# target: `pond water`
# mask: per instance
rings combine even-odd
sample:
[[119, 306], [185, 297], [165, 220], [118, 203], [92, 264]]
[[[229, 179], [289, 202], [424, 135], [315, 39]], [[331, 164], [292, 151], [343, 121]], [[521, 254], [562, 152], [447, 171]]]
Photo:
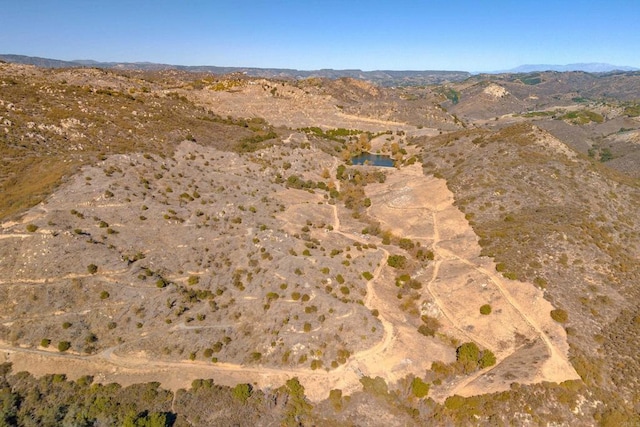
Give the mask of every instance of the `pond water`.
[[351, 158], [352, 165], [361, 165], [365, 164], [373, 166], [389, 167], [393, 167], [394, 163], [393, 159], [389, 156], [375, 154], [366, 152]]

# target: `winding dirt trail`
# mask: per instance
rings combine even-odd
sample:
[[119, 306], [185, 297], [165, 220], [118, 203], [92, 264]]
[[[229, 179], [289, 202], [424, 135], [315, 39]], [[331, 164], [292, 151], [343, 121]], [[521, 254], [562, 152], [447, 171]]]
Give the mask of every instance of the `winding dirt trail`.
[[436, 211], [432, 211], [432, 218], [434, 226], [434, 232], [433, 236], [432, 249], [435, 255], [435, 260], [434, 269], [431, 280], [427, 283], [426, 287], [431, 297], [437, 305], [444, 316], [457, 330], [461, 334], [466, 337], [470, 341], [474, 341], [480, 344], [485, 348], [490, 348], [491, 346], [479, 337], [470, 334], [459, 324], [454, 315], [450, 313], [445, 304], [432, 289], [433, 284], [437, 280], [441, 265], [445, 257], [443, 257], [443, 251], [437, 246], [440, 241], [440, 236], [437, 219]]
[[[347, 394], [360, 389], [361, 375], [381, 376], [390, 383], [409, 374], [423, 375], [432, 360], [443, 360], [453, 352], [437, 340], [429, 341], [408, 325], [404, 314], [394, 302], [384, 300], [377, 291], [385, 286], [390, 279], [386, 275], [389, 251], [378, 245], [381, 257], [367, 285], [367, 292], [363, 302], [369, 310], [377, 309], [383, 330], [382, 338], [375, 345], [355, 353], [342, 365], [330, 371], [305, 368], [278, 368], [183, 360], [171, 361], [152, 359], [143, 352], [118, 355], [119, 346], [109, 348], [96, 355], [86, 356], [39, 349], [14, 347], [6, 343], [0, 343], [0, 361], [12, 361], [15, 371], [26, 370], [38, 375], [53, 373], [66, 373], [71, 378], [92, 374], [98, 382], [117, 382], [123, 385], [149, 381], [160, 381], [164, 387], [174, 390], [188, 387], [195, 378], [213, 378], [217, 383], [230, 386], [245, 382], [255, 383], [259, 387], [277, 387], [295, 375], [305, 387], [307, 396], [313, 401], [325, 399], [331, 389], [340, 389]], [[466, 328], [469, 319], [461, 318], [450, 300], [444, 300], [436, 289], [448, 280], [442, 273], [446, 263], [455, 262], [486, 278], [510, 307], [544, 342], [549, 357], [543, 368], [538, 380], [561, 381], [578, 377], [559, 347], [559, 343], [548, 336], [548, 330], [554, 326], [540, 323], [539, 317], [529, 315], [522, 305], [522, 300], [514, 297], [502, 278], [467, 257], [442, 246], [450, 243], [452, 236], [444, 238], [441, 233], [448, 227], [447, 233], [451, 234], [451, 228], [470, 229], [469, 223], [452, 220], [446, 210], [453, 208], [453, 198], [442, 182], [437, 183], [422, 174], [419, 164], [407, 171], [393, 169], [389, 174], [393, 177], [391, 184], [374, 186], [379, 193], [373, 199], [382, 219], [397, 235], [423, 241], [429, 241], [435, 256], [432, 273], [425, 289], [447, 320], [460, 335], [496, 352], [499, 362], [512, 353], [513, 348], [501, 352], [482, 334]], [[472, 385], [475, 381], [492, 370], [485, 370], [468, 377], [458, 379], [445, 393], [467, 395], [485, 392]], [[354, 242], [369, 243], [362, 235], [346, 229], [341, 225], [339, 207], [332, 204], [333, 231]], [[446, 196], [430, 200], [423, 192], [442, 192]], [[433, 231], [429, 231], [420, 225], [431, 217]], [[334, 176], [339, 163], [336, 158], [332, 167]], [[188, 325], [180, 324], [176, 329], [191, 329]], [[68, 275], [63, 278], [83, 277], [87, 275]], [[31, 283], [45, 283], [44, 279], [37, 279]], [[427, 353], [424, 344], [429, 344]], [[113, 271], [115, 275], [123, 272]]]
[[[117, 354], [120, 346], [110, 347], [95, 355], [87, 356], [69, 353], [61, 353], [43, 349], [13, 347], [6, 343], [0, 343], [0, 349], [4, 354], [4, 359], [13, 362], [15, 371], [26, 370], [38, 375], [63, 372], [71, 378], [87, 375], [94, 375], [99, 382], [117, 382], [123, 385], [144, 381], [159, 381], [166, 387], [174, 390], [189, 387], [193, 379], [211, 377], [218, 383], [231, 386], [243, 382], [255, 382], [262, 387], [278, 386], [295, 375], [306, 386], [306, 393], [309, 398], [316, 401], [326, 398], [331, 389], [339, 388], [346, 392], [356, 391], [360, 388], [359, 378], [363, 375], [362, 370], [371, 371], [389, 350], [393, 341], [394, 327], [381, 312], [379, 319], [383, 328], [383, 338], [373, 346], [355, 353], [348, 359], [346, 363], [331, 371], [315, 370], [308, 368], [276, 368], [225, 363], [212, 364], [207, 362], [189, 361], [171, 361], [155, 360], [142, 353], [121, 355]], [[371, 309], [382, 305], [376, 294], [375, 289], [385, 267], [389, 252], [380, 247], [383, 255], [380, 260], [367, 284], [367, 294], [364, 301], [365, 306]], [[352, 241], [367, 243], [361, 236], [342, 230], [337, 206], [333, 205], [333, 232], [341, 235]], [[39, 279], [21, 279], [19, 283], [46, 283], [57, 278]], [[56, 279], [66, 279], [88, 277], [84, 274], [67, 274]], [[179, 330], [199, 328], [180, 324], [172, 327]], [[104, 272], [99, 276], [118, 275], [125, 271]]]
[[[390, 199], [385, 188], [380, 195], [374, 190], [367, 195], [387, 209], [376, 209], [373, 215], [397, 235], [430, 243], [434, 256], [433, 271], [425, 289], [442, 316], [454, 328], [456, 335], [493, 351], [498, 363], [495, 367], [474, 373], [470, 376], [458, 378], [440, 390], [437, 401], [457, 393], [466, 396], [508, 389], [513, 381], [537, 382], [544, 381], [560, 382], [580, 378], [568, 361], [566, 335], [562, 327], [551, 320], [549, 314], [553, 307], [543, 297], [541, 292], [531, 284], [506, 280], [490, 269], [496, 266], [487, 259], [481, 258], [476, 236], [462, 213], [453, 206], [453, 196], [442, 179], [427, 185], [411, 178], [411, 172], [404, 175], [387, 182], [396, 192]], [[503, 369], [499, 364], [517, 353], [520, 366], [530, 366], [526, 375], [514, 378], [508, 367]], [[541, 353], [529, 354], [524, 348], [538, 339], [544, 347], [544, 361], [539, 366], [535, 360]], [[477, 308], [488, 301], [500, 308], [490, 316], [481, 316]], [[431, 234], [425, 223], [432, 223]]]

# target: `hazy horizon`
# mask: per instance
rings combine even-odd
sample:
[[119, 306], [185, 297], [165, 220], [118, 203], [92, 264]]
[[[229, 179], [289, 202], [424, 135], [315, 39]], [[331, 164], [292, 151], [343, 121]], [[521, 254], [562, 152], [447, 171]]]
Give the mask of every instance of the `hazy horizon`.
[[303, 70], [336, 69], [385, 70], [453, 70], [477, 72], [511, 69], [526, 64], [551, 64], [602, 63], [640, 68], [640, 58], [633, 53], [640, 40], [640, 33], [633, 30], [640, 12], [640, 3], [617, 1], [577, 8], [572, 4], [560, 4], [546, 0], [529, 4], [501, 0], [485, 5], [465, 0], [429, 5], [408, 1], [390, 3], [380, 0], [367, 2], [366, 8], [353, 2], [321, 1], [296, 2], [290, 1], [246, 1], [241, 4], [217, 3], [200, 0], [184, 3], [166, 0], [129, 2], [117, 0], [105, 4], [74, 0], [56, 2], [26, 0], [4, 4], [0, 20], [3, 30], [0, 36], [0, 52], [64, 60], [95, 60], [101, 62], [149, 62], [192, 66], [207, 65], [226, 67], [283, 68]]

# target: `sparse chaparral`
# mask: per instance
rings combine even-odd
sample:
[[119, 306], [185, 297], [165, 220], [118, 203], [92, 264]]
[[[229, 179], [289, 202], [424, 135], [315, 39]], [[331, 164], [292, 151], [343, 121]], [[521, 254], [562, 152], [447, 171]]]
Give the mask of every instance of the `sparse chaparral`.
[[[640, 76], [636, 73], [589, 74], [545, 72], [472, 76], [463, 80], [425, 86], [385, 87], [354, 79], [273, 79], [164, 70], [47, 69], [0, 62], [0, 129], [3, 163], [0, 172], [0, 333], [0, 402], [5, 402], [5, 421], [31, 416], [26, 391], [40, 381], [52, 390], [74, 381], [76, 394], [93, 384], [154, 388], [125, 415], [51, 405], [51, 418], [75, 426], [82, 411], [90, 426], [161, 417], [167, 425], [422, 425], [426, 424], [533, 425], [635, 425], [639, 420], [640, 360], [632, 345], [640, 335], [637, 282], [640, 277], [640, 120]], [[364, 151], [389, 156], [395, 167], [350, 164], [351, 157]], [[219, 397], [220, 409], [202, 410], [205, 389]], [[53, 425], [44, 415], [33, 425]]]

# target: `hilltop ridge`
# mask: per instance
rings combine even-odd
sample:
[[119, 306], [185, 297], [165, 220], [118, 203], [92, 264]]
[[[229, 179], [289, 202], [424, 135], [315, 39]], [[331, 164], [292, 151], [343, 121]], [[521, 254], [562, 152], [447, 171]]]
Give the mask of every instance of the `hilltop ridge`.
[[370, 81], [385, 86], [424, 85], [463, 80], [471, 75], [469, 72], [461, 71], [427, 70], [422, 71], [382, 70], [364, 71], [357, 69], [336, 70], [332, 69], [310, 70], [303, 70], [272, 68], [234, 67], [200, 65], [192, 66], [139, 62], [132, 63], [124, 62], [103, 62], [91, 60], [80, 60], [66, 61], [20, 55], [0, 54], [0, 59], [9, 62], [51, 68], [62, 68], [93, 67], [109, 69], [154, 71], [165, 70], [177, 70], [193, 72], [222, 74], [241, 73], [251, 77], [298, 79], [317, 77], [333, 79], [347, 77]]

